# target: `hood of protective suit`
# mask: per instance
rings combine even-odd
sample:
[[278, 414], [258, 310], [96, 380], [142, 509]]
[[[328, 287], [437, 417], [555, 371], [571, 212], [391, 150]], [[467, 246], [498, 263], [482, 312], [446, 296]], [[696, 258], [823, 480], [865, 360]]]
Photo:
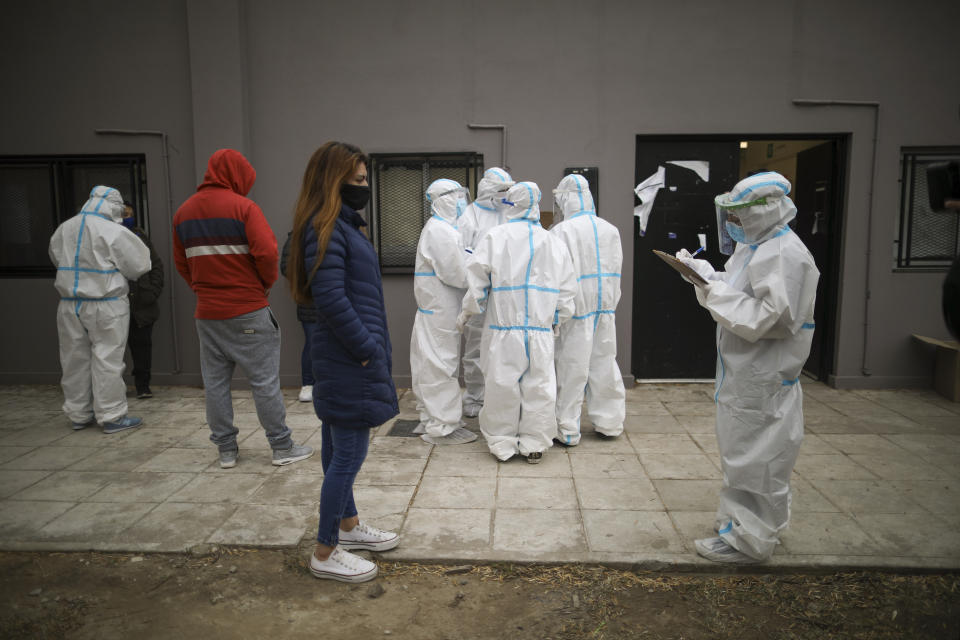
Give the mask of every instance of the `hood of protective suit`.
[[537, 184], [532, 182], [520, 182], [511, 187], [503, 200], [507, 206], [504, 212], [509, 221], [519, 219], [539, 222], [540, 216], [539, 202], [541, 198], [541, 192]]
[[718, 224], [722, 227], [727, 213], [736, 215], [742, 224], [747, 242], [751, 244], [760, 243], [768, 239], [790, 222], [796, 216], [796, 207], [788, 195], [791, 189], [790, 181], [777, 172], [765, 172], [756, 174], [738, 182], [730, 192], [719, 195], [715, 198], [718, 215]]
[[203, 182], [198, 189], [213, 186], [227, 188], [242, 196], [246, 196], [254, 184], [256, 177], [256, 173], [253, 167], [240, 152], [230, 149], [220, 149], [211, 155]]
[[451, 224], [455, 225], [467, 206], [467, 190], [454, 180], [446, 179], [439, 179], [430, 184], [426, 192], [426, 197], [431, 206], [431, 214], [438, 217]]
[[122, 221], [125, 208], [122, 197], [119, 191], [113, 188], [101, 185], [97, 185], [91, 190], [89, 198], [82, 207], [80, 213], [95, 213], [107, 217], [113, 221], [119, 223], [123, 222]]
[[557, 207], [554, 213], [554, 222], [557, 223], [569, 218], [578, 213], [586, 211], [595, 212], [594, 203], [587, 179], [581, 175], [573, 174], [564, 177], [554, 191], [554, 196]]
[[[488, 206], [491, 200], [496, 197], [497, 193], [505, 192], [515, 184], [509, 173], [503, 169], [498, 167], [491, 167], [485, 171], [483, 176], [478, 184], [477, 200]], [[505, 197], [502, 194], [500, 198]]]

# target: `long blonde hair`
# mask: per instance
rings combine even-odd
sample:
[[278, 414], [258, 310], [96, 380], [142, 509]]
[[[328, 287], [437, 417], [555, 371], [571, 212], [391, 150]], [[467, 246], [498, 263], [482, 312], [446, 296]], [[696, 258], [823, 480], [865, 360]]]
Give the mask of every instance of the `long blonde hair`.
[[[367, 157], [362, 150], [352, 144], [330, 141], [318, 148], [310, 158], [304, 173], [301, 189], [295, 206], [293, 226], [289, 256], [289, 280], [292, 296], [298, 304], [307, 305], [312, 303], [310, 283], [321, 263], [341, 209], [342, 201], [340, 190], [342, 186], [357, 170], [361, 163], [367, 164]], [[316, 261], [308, 275], [302, 246], [306, 226], [311, 220], [318, 242]]]

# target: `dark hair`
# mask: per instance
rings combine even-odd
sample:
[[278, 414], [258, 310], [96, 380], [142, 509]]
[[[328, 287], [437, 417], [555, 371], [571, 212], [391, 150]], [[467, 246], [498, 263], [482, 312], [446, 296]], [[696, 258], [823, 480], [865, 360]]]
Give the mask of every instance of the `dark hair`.
[[[356, 171], [360, 164], [368, 164], [368, 159], [361, 149], [351, 144], [332, 141], [326, 143], [316, 150], [308, 162], [303, 178], [301, 189], [295, 206], [289, 258], [289, 280], [292, 296], [298, 304], [306, 305], [311, 303], [310, 283], [322, 260], [342, 206], [341, 187]], [[302, 243], [306, 225], [312, 222], [318, 241], [316, 262], [308, 275], [304, 261]]]

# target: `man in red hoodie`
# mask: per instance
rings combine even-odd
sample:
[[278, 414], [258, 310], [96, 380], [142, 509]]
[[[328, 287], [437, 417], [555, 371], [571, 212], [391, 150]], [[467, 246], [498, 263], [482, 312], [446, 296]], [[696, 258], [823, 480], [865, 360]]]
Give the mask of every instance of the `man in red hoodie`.
[[211, 430], [211, 441], [218, 446], [221, 469], [235, 467], [238, 458], [237, 429], [234, 425], [230, 383], [235, 368], [238, 364], [249, 378], [259, 419], [272, 449], [274, 465], [286, 465], [309, 457], [314, 453], [312, 447], [295, 445], [285, 421], [286, 411], [279, 383], [280, 328], [269, 306], [268, 293], [278, 276], [278, 252], [276, 239], [260, 208], [246, 196], [254, 184], [256, 172], [243, 155], [232, 149], [220, 149], [211, 156], [203, 182], [198, 189], [178, 210], [174, 218], [174, 257], [177, 270], [197, 295], [196, 322], [201, 351], [201, 367], [206, 399], [207, 421]]

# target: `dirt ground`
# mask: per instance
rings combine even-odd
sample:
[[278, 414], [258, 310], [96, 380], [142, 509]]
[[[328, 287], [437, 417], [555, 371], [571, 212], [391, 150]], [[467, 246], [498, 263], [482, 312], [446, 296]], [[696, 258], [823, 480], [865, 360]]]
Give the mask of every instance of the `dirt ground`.
[[836, 574], [686, 574], [640, 573], [577, 565], [545, 566], [486, 565], [442, 566], [379, 561], [381, 577], [370, 583], [351, 585], [313, 579], [306, 567], [307, 552], [211, 548], [192, 555], [0, 552], [0, 638], [204, 638], [357, 638], [464, 639], [497, 638], [610, 639], [621, 638], [678, 639], [735, 638], [742, 640], [781, 638], [960, 638], [960, 574], [906, 575], [871, 572]]

